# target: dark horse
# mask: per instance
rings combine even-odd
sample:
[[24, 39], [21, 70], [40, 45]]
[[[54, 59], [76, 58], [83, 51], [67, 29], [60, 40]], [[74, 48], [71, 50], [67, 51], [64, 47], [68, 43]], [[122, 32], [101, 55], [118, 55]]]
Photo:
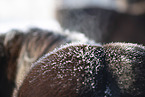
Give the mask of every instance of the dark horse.
[[[52, 33], [52, 32], [39, 29], [30, 29], [27, 33], [22, 31], [14, 30], [9, 33], [0, 36], [0, 62], [1, 66], [0, 71], [0, 97], [9, 97], [13, 96], [24, 97], [143, 97], [145, 94], [144, 89], [145, 91], [145, 47], [140, 45], [128, 43], [112, 43], [101, 45], [96, 44], [89, 41], [89, 40], [84, 43], [79, 42], [77, 43], [71, 43], [74, 40], [69, 38], [69, 36]], [[65, 44], [69, 43], [71, 44]]]

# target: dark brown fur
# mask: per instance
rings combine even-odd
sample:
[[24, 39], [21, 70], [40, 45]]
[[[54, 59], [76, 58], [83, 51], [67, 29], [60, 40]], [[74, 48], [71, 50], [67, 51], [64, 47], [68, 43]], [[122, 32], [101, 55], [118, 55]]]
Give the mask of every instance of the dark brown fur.
[[[0, 46], [1, 50], [0, 54], [1, 53], [0, 61], [1, 63], [0, 62], [1, 66], [0, 69], [1, 73], [0, 78], [0, 97], [11, 97], [13, 89], [15, 86], [16, 69], [17, 63], [17, 58], [18, 58], [22, 43], [23, 37], [22, 39], [23, 35], [22, 33], [17, 33], [16, 31], [17, 35], [16, 33], [13, 38], [11, 35], [13, 34], [9, 35], [10, 33], [5, 35], [1, 35], [1, 44]], [[10, 38], [8, 40], [8, 37], [12, 37]]]
[[[25, 79], [21, 88], [20, 88], [18, 97], [104, 97], [102, 96], [106, 94], [104, 92], [106, 88], [105, 84], [106, 82], [105, 77], [106, 79], [105, 73], [104, 58], [104, 54], [101, 48], [97, 46], [85, 45], [80, 45], [80, 44], [76, 46], [70, 46], [60, 49], [57, 51], [53, 53], [47, 55], [43, 57], [37, 62], [33, 64], [34, 66], [28, 75]], [[92, 58], [88, 55], [92, 53]], [[78, 54], [82, 54], [82, 56], [78, 56], [80, 55]], [[84, 58], [82, 57], [84, 54]], [[91, 70], [92, 68], [92, 72], [90, 72]], [[98, 67], [98, 68], [95, 67], [99, 66]]]
[[[145, 59], [145, 47], [140, 45], [123, 43], [113, 43], [104, 45], [98, 48], [103, 49], [102, 53], [105, 53], [105, 57], [104, 54], [101, 59], [98, 54], [98, 62], [105, 61], [102, 66], [107, 66], [103, 70], [101, 76], [99, 80], [100, 84], [95, 84], [98, 88], [97, 87], [94, 93], [94, 89], [90, 88], [91, 84], [87, 82], [87, 86], [81, 84], [77, 85], [76, 78], [80, 78], [82, 83], [85, 79], [81, 76], [73, 77], [71, 81], [66, 81], [72, 76], [68, 76], [68, 78], [59, 80], [55, 77], [58, 71], [53, 69], [49, 74], [45, 73], [45, 77], [43, 76], [37, 76], [48, 69], [50, 67], [44, 68], [39, 68], [43, 65], [46, 66], [49, 59], [58, 59], [58, 57], [54, 58], [56, 53], [51, 52], [52, 55], [47, 58], [43, 57], [42, 56], [63, 44], [70, 42], [66, 37], [47, 31], [38, 29], [31, 29], [26, 33], [16, 30], [0, 36], [0, 67], [1, 65], [0, 72], [0, 97], [11, 97], [13, 91], [13, 97], [17, 96], [17, 92], [19, 92], [19, 97], [38, 97], [42, 96], [47, 97], [47, 96], [54, 97], [91, 97], [95, 96], [100, 97], [107, 95], [107, 97], [136, 97], [145, 96], [144, 92], [145, 86], [144, 82], [145, 80]], [[33, 84], [29, 84], [30, 79], [37, 77]], [[107, 93], [109, 94], [104, 94], [107, 89], [108, 86], [111, 91]], [[34, 65], [38, 65], [31, 69], [32, 62], [36, 62]], [[67, 56], [66, 59], [70, 60], [72, 57]], [[42, 57], [42, 59], [37, 62], [37, 59]], [[76, 89], [79, 89], [79, 93], [76, 92]], [[79, 72], [75, 74], [82, 74], [82, 72]], [[90, 58], [89, 54], [86, 58]], [[78, 63], [78, 60], [73, 61]], [[55, 78], [55, 81], [50, 80]], [[59, 84], [60, 81], [64, 84]], [[63, 53], [69, 52], [67, 50]], [[100, 53], [100, 50], [96, 51]], [[66, 67], [62, 69], [68, 69]], [[19, 91], [21, 84], [22, 86]], [[74, 46], [72, 44], [72, 49]], [[76, 64], [71, 64], [74, 66]], [[24, 80], [23, 84], [22, 84], [23, 79]], [[88, 52], [90, 51], [92, 50], [88, 50]], [[62, 58], [62, 60], [64, 59], [66, 58]], [[54, 87], [52, 88], [52, 84]], [[79, 88], [75, 87], [79, 86]], [[70, 66], [72, 65], [67, 64]], [[26, 75], [28, 76], [25, 78]], [[27, 74], [30, 71], [28, 75]], [[65, 73], [68, 74], [70, 73]]]
[[[106, 56], [105, 60], [108, 67], [108, 70], [111, 75], [112, 76], [108, 75], [110, 78], [109, 78], [111, 86], [112, 86], [113, 93], [114, 93], [118, 92], [118, 96], [121, 97], [144, 97], [145, 93], [145, 48], [144, 46], [130, 43], [110, 43], [110, 44], [103, 45]], [[114, 97], [116, 97], [115, 95]]]
[[[13, 30], [3, 35], [1, 35], [0, 39], [0, 55], [1, 53], [0, 60], [1, 67], [0, 70], [0, 85], [1, 83], [0, 90], [0, 97], [11, 97], [12, 95], [13, 89], [17, 90], [19, 87], [21, 83], [21, 82], [17, 81], [20, 79], [23, 79], [24, 75], [27, 74], [27, 73], [31, 67], [31, 63], [35, 61], [44, 54], [50, 51], [59, 46], [67, 41], [65, 37], [57, 34], [51, 33], [53, 32], [38, 29], [34, 28], [35, 29], [31, 29], [27, 32], [24, 32], [16, 30]], [[16, 94], [16, 90], [13, 94], [14, 95]], [[22, 73], [22, 74], [20, 73], [21, 71]], [[20, 70], [22, 69], [23, 71]]]
[[[144, 90], [145, 88], [145, 47], [140, 45], [128, 43], [112, 43], [104, 45], [102, 47], [98, 47], [95, 49], [98, 54], [96, 61], [102, 62], [103, 69], [99, 69], [101, 73], [95, 73], [102, 76], [100, 76], [94, 80], [98, 82], [98, 83], [99, 84], [95, 83], [96, 88], [94, 89], [89, 87], [91, 86], [90, 81], [86, 84], [85, 85], [81, 84], [86, 81], [85, 80], [83, 76], [80, 75], [82, 74], [86, 71], [84, 66], [81, 70], [77, 67], [78, 66], [82, 66], [82, 63], [76, 63], [83, 60], [83, 55], [81, 56], [82, 58], [74, 57], [74, 55], [78, 55], [79, 54], [74, 54], [76, 46], [72, 44], [72, 47], [68, 47], [61, 49], [60, 48], [57, 52], [53, 52], [41, 58], [38, 62], [34, 63], [34, 67], [32, 68], [30, 72], [25, 79], [19, 91], [18, 96], [19, 97], [74, 97], [104, 97], [106, 94], [106, 97], [143, 97], [145, 94]], [[85, 58], [85, 63], [83, 63], [86, 67], [91, 65], [87, 65], [87, 60], [92, 57], [89, 55], [84, 57]], [[70, 76], [73, 72], [74, 68], [72, 67], [76, 66], [76, 70], [76, 76]], [[86, 73], [86, 77], [91, 76], [88, 78], [93, 78], [94, 76], [88, 74], [90, 73]], [[67, 77], [58, 78], [59, 73], [60, 74]], [[98, 64], [93, 64], [94, 68], [98, 66]], [[82, 45], [79, 47], [84, 48], [85, 45]], [[78, 88], [79, 92], [75, 92]], [[68, 57], [63, 57], [63, 55], [65, 55]], [[68, 60], [70, 63], [66, 64]], [[79, 79], [80, 83], [76, 81]], [[61, 56], [62, 54], [62, 57], [59, 56], [59, 52]], [[71, 67], [71, 71], [69, 72], [70, 67]], [[91, 67], [90, 71], [94, 69], [92, 68]], [[70, 51], [70, 48], [74, 49]], [[83, 52], [85, 52], [85, 49], [83, 49]], [[91, 61], [89, 64], [93, 63]], [[72, 55], [70, 57], [69, 54], [70, 54]], [[64, 70], [64, 73], [61, 72]], [[73, 80], [68, 80], [68, 79], [72, 79]], [[88, 52], [90, 51], [92, 50], [88, 50]], [[95, 52], [92, 53], [96, 54]], [[61, 63], [66, 62], [63, 64]], [[92, 47], [94, 46], [89, 46]]]

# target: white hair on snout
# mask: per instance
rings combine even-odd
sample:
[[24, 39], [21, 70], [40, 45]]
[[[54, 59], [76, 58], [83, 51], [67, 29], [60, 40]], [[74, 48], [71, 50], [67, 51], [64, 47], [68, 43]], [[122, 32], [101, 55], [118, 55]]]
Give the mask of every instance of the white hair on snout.
[[40, 58], [34, 63], [31, 65], [31, 67], [32, 69], [35, 65], [36, 64], [39, 62], [41, 62], [42, 59], [51, 55], [55, 53], [60, 50], [65, 49], [63, 48], [68, 48], [72, 46], [75, 46], [73, 47], [78, 46], [84, 46], [82, 45], [94, 46], [101, 47], [102, 45], [98, 43], [92, 44], [81, 42], [77, 41], [79, 42], [75, 42], [67, 43], [64, 45], [59, 46], [61, 47], [56, 48], [52, 51], [51, 51]]

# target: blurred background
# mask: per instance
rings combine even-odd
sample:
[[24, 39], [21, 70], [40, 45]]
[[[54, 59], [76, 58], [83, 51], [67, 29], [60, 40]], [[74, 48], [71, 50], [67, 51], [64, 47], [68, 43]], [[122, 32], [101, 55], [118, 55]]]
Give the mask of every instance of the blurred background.
[[145, 44], [145, 0], [30, 0], [0, 0], [0, 32], [3, 33], [7, 32], [11, 29], [21, 29], [25, 30], [31, 27], [38, 27], [43, 29], [47, 29], [55, 31], [58, 31], [62, 29], [67, 29], [71, 31], [76, 31], [84, 33], [87, 36], [91, 39], [96, 40], [94, 41], [103, 43], [112, 42], [117, 42], [115, 41], [124, 42], [129, 42], [141, 44]]
[[54, 6], [55, 0], [0, 0], [0, 32], [3, 33], [10, 30], [11, 29], [20, 29], [25, 30], [31, 27], [38, 27], [42, 28], [47, 29], [53, 28], [57, 30], [58, 29], [57, 27], [58, 25], [54, 18]]

